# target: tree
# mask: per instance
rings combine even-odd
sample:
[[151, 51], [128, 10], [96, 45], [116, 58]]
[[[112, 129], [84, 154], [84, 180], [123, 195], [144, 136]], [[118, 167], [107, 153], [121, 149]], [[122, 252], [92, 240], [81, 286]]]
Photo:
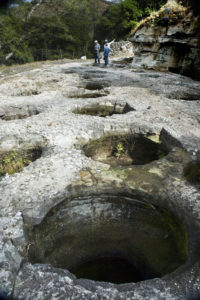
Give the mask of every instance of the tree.
[[105, 39], [106, 36], [109, 39], [111, 39], [114, 37], [118, 39], [125, 39], [128, 37], [129, 33], [137, 24], [142, 18], [148, 16], [151, 12], [160, 8], [160, 6], [167, 2], [167, 0], [125, 0], [116, 4], [112, 4], [103, 15], [100, 20], [96, 29], [96, 37], [101, 40]]
[[114, 37], [120, 39], [125, 39], [130, 31], [137, 23], [138, 19], [142, 17], [142, 12], [136, 0], [123, 0], [125, 1], [118, 3], [120, 4], [115, 4], [111, 5], [102, 18], [100, 23], [99, 24], [98, 32], [99, 34], [100, 30], [104, 33], [100, 35], [103, 35], [110, 39]]
[[0, 60], [19, 63], [30, 61], [34, 59], [49, 59], [58, 58], [61, 51], [64, 57], [79, 57], [83, 55], [92, 56], [94, 38], [102, 41], [106, 38], [111, 39], [126, 39], [132, 29], [142, 17], [146, 16], [153, 10], [159, 8], [162, 3], [166, 2], [166, 0], [128, 0], [120, 1], [115, 4], [109, 4], [103, 0], [39, 0], [34, 0], [30, 3], [23, 0], [9, 0], [7, 1], [1, 0], [0, 19]]
[[76, 56], [86, 55], [89, 45], [91, 42], [93, 38], [94, 31], [93, 26], [93, 12], [91, 4], [88, 0], [81, 0], [77, 2], [76, 0], [68, 0], [65, 5], [64, 21], [69, 30], [73, 37], [73, 39], [72, 43], [74, 47], [74, 53], [76, 53]]

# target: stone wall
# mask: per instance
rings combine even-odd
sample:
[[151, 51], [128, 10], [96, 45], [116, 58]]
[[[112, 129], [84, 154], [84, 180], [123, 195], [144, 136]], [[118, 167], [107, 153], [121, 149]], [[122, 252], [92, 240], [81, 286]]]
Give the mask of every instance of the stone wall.
[[139, 25], [133, 33], [130, 39], [133, 43], [135, 56], [133, 60], [133, 65], [136, 66], [159, 70], [167, 70], [185, 75], [190, 76], [196, 79], [200, 79], [200, 34], [199, 29], [200, 19], [199, 14], [195, 15], [192, 8], [182, 5], [173, 0], [170, 0], [166, 5], [161, 8], [158, 12], [153, 14], [142, 22]]

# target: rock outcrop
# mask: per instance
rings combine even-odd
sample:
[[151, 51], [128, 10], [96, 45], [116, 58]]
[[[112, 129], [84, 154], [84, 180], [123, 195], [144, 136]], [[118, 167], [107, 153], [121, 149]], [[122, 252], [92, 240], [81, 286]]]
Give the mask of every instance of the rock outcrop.
[[171, 0], [157, 12], [153, 14], [140, 23], [136, 29], [132, 33], [130, 40], [133, 42], [135, 55], [133, 61], [133, 65], [159, 70], [167, 70], [189, 76], [195, 79], [200, 79], [200, 33], [199, 31], [200, 19], [198, 11], [199, 4], [194, 1], [191, 2], [189, 7], [186, 1], [183, 5], [177, 1]]
[[[200, 90], [199, 82], [177, 74], [141, 70], [135, 71], [126, 64], [122, 67], [116, 64], [109, 68], [103, 68], [103, 63], [99, 66], [92, 66], [88, 62], [64, 61], [37, 63], [0, 69], [0, 158], [5, 171], [0, 174], [0, 298], [23, 300], [87, 300], [122, 300], [126, 299], [139, 300], [178, 300], [199, 299], [200, 295], [200, 213], [199, 167], [200, 155], [200, 114], [199, 110]], [[103, 278], [85, 273], [79, 273], [79, 267], [103, 258], [111, 259], [106, 267], [112, 266], [112, 270], [105, 269]], [[115, 278], [121, 271], [121, 264], [112, 262], [117, 258], [121, 259], [133, 267], [132, 277]], [[29, 149], [33, 150], [31, 158], [25, 155]], [[97, 268], [103, 264], [95, 264]]]
[[112, 44], [111, 45], [111, 56], [118, 57], [128, 57], [133, 56], [133, 46], [131, 42], [127, 41], [122, 41], [120, 42], [116, 42]]

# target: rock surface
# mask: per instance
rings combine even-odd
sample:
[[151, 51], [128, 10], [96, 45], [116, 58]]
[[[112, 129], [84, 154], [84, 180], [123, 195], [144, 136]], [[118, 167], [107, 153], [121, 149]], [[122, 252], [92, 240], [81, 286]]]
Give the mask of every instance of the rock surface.
[[[200, 297], [199, 249], [200, 243], [200, 190], [183, 177], [183, 168], [192, 160], [199, 160], [200, 152], [200, 86], [198, 82], [180, 75], [141, 70], [136, 70], [126, 65], [113, 65], [109, 68], [94, 67], [88, 62], [75, 62], [65, 61], [32, 65], [10, 69], [9, 75], [2, 71], [0, 79], [0, 106], [1, 116], [9, 116], [8, 120], [4, 118], [0, 119], [0, 151], [8, 151], [18, 149], [26, 144], [39, 145], [42, 149], [42, 156], [27, 166], [20, 172], [2, 177], [0, 183], [0, 291], [13, 299], [129, 299], [186, 300]], [[32, 242], [27, 234], [43, 221], [46, 216], [62, 202], [66, 201], [73, 204], [75, 199], [103, 193], [116, 195], [122, 193], [131, 197], [145, 201], [151, 200], [152, 205], [171, 211], [181, 219], [188, 234], [188, 260], [173, 272], [162, 277], [140, 282], [120, 285], [77, 278], [67, 270], [54, 267], [48, 264], [30, 264], [29, 253]], [[169, 148], [169, 154], [162, 158], [140, 166], [124, 166], [113, 167], [108, 164], [93, 160], [85, 155], [82, 149], [89, 141], [112, 135], [143, 134], [155, 139], [158, 135]], [[96, 103], [106, 105], [128, 105], [135, 109], [123, 114], [115, 114], [105, 117], [76, 114], [73, 111]], [[86, 86], [96, 86], [102, 85], [102, 90], [87, 90]], [[24, 119], [19, 117], [21, 111]]]
[[133, 61], [133, 65], [140, 66], [147, 68], [158, 70], [168, 70], [176, 73], [180, 73], [196, 79], [200, 79], [200, 32], [199, 34], [200, 18], [199, 13], [188, 6], [184, 6], [178, 3], [182, 1], [169, 0], [167, 4], [162, 7], [159, 11], [153, 14], [141, 23], [134, 31], [130, 39], [133, 42], [135, 55]]
[[133, 46], [131, 42], [122, 41], [120, 42], [115, 42], [112, 44], [111, 45], [111, 51], [110, 55], [116, 57], [132, 57], [133, 55]]

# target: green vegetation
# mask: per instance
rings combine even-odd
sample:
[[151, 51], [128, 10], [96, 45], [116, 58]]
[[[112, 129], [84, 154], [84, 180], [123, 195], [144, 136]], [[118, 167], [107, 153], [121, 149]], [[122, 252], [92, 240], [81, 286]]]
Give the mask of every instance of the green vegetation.
[[41, 156], [41, 149], [39, 148], [32, 148], [34, 149], [20, 150], [15, 151], [1, 152], [0, 155], [0, 177], [5, 175], [6, 174], [13, 174], [17, 172], [20, 172], [24, 167], [28, 166], [31, 162], [35, 160]]
[[35, 60], [40, 60], [64, 58], [78, 58], [83, 55], [89, 57], [93, 57], [93, 40], [98, 39], [102, 45], [105, 38], [110, 39], [116, 38], [116, 40], [127, 38], [129, 33], [137, 24], [142, 18], [147, 16], [153, 10], [157, 10], [166, 0], [155, 1], [151, 0], [125, 0], [117, 4], [109, 4], [102, 0], [57, 0], [53, 1], [49, 0], [43, 1], [39, 4], [39, 0], [33, 0], [31, 3], [24, 0], [12, 0], [3, 2], [0, 7], [0, 63], [6, 64], [31, 62]]
[[30, 160], [22, 157], [21, 154], [20, 154], [16, 152], [12, 152], [2, 155], [0, 163], [0, 176], [4, 176], [6, 173], [11, 174], [16, 173], [14, 172], [19, 172], [26, 166], [32, 162]]
[[116, 152], [114, 154], [118, 159], [124, 151], [124, 148], [123, 143], [118, 143], [116, 147]]

